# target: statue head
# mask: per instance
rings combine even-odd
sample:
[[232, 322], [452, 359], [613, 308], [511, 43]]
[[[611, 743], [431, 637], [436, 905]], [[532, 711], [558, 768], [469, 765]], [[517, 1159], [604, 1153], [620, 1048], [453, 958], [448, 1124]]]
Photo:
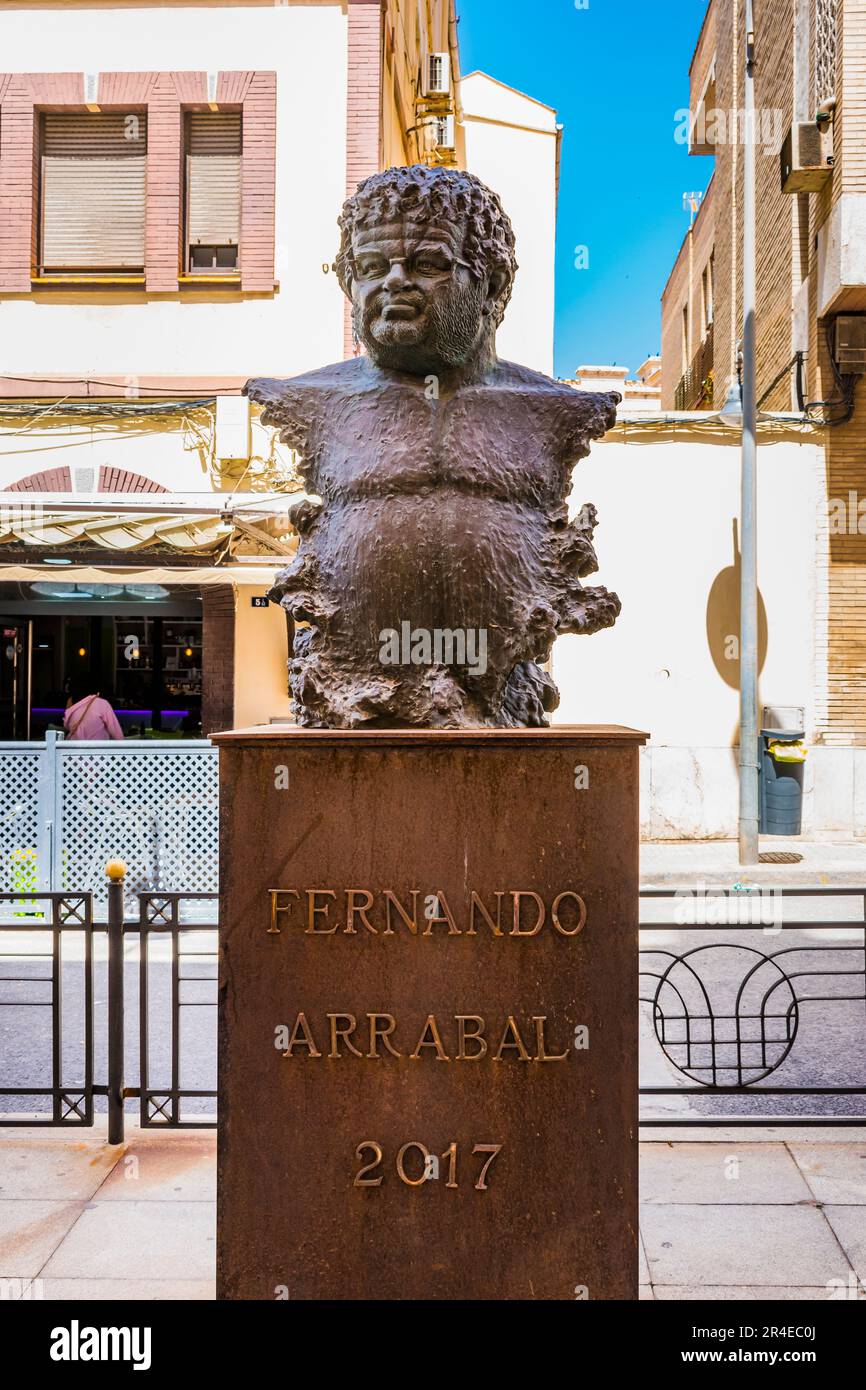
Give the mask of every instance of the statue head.
[[341, 287], [352, 302], [353, 330], [377, 365], [422, 374], [465, 365], [494, 352], [495, 333], [507, 306], [516, 269], [513, 228], [497, 196], [472, 174], [457, 169], [416, 166], [392, 168], [367, 178], [344, 204], [340, 218], [341, 243], [335, 266]]

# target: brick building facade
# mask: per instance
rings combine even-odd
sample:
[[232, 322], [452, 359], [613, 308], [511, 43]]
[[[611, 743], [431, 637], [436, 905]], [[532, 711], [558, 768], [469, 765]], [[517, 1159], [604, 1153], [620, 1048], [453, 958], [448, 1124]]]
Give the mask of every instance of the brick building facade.
[[[177, 292], [185, 280], [183, 249], [183, 112], [208, 111], [210, 95], [214, 109], [240, 112], [243, 132], [240, 234], [244, 250], [237, 279], [242, 291], [274, 291], [274, 248], [276, 75], [275, 71], [219, 72], [211, 95], [206, 72], [100, 72], [98, 111], [142, 114], [147, 128], [145, 253], [142, 282], [146, 292]], [[0, 150], [0, 293], [28, 292], [40, 281], [39, 216], [40, 171], [39, 114], [47, 112], [86, 112], [85, 73], [0, 73], [0, 117], [3, 137]]]
[[[822, 442], [827, 493], [816, 519], [815, 554], [791, 556], [791, 563], [814, 566], [816, 590], [815, 742], [866, 745], [866, 534], [847, 515], [862, 493], [866, 474], [866, 390], [859, 375], [836, 375], [828, 344], [838, 317], [866, 313], [866, 0], [754, 0], [756, 93], [757, 295], [756, 328], [757, 394], [761, 410], [800, 416], [805, 434]], [[709, 191], [680, 252], [663, 295], [663, 409], [719, 409], [737, 370], [737, 353], [742, 334], [742, 264], [743, 126], [745, 30], [745, 0], [710, 0], [690, 70], [691, 152], [716, 157]], [[706, 267], [710, 267], [711, 315], [705, 316]], [[767, 535], [773, 519], [764, 517], [759, 534]], [[837, 524], [843, 507], [847, 524]]]
[[[263, 598], [275, 571], [291, 557], [294, 538], [279, 499], [251, 512], [252, 492], [274, 499], [298, 486], [291, 457], [240, 396], [245, 379], [262, 373], [289, 376], [353, 353], [349, 316], [331, 265], [338, 241], [337, 214], [344, 197], [386, 163], [457, 163], [461, 131], [450, 146], [432, 138], [427, 109], [455, 118], [459, 75], [454, 0], [425, 0], [408, 8], [397, 0], [278, 0], [204, 0], [191, 7], [144, 0], [13, 3], [0, 9], [0, 433], [29, 432], [27, 452], [7, 447], [0, 468], [0, 614], [21, 638], [6, 642], [0, 668], [0, 734], [17, 738], [42, 733], [35, 710], [62, 703], [60, 693], [83, 674], [114, 694], [119, 708], [142, 706], [147, 736], [165, 733], [162, 704], [182, 705], [193, 733], [288, 716], [285, 618]], [[125, 628], [98, 601], [121, 591], [140, 596], [141, 632], [127, 615]], [[18, 605], [50, 601], [55, 605], [37, 633]], [[435, 99], [427, 101], [427, 66], [434, 54], [442, 72]], [[183, 621], [184, 641], [166, 657], [162, 635]], [[88, 640], [68, 637], [91, 617]], [[162, 698], [183, 679], [185, 697]]]
[[[92, 681], [131, 688], [132, 675], [150, 674], [122, 704], [151, 712], [153, 734], [164, 734], [161, 687], [184, 684], [193, 732], [288, 717], [285, 616], [264, 596], [296, 545], [285, 498], [299, 489], [295, 457], [241, 395], [248, 377], [292, 377], [354, 353], [348, 307], [333, 270], [339, 207], [363, 179], [387, 166], [422, 163], [515, 174], [508, 201], [530, 259], [551, 272], [525, 276], [510, 306], [509, 329], [539, 367], [552, 355], [553, 250], [559, 133], [554, 110], [476, 74], [464, 114], [455, 0], [198, 0], [192, 5], [139, 0], [3, 0], [0, 4], [0, 432], [13, 440], [0, 459], [0, 616], [16, 634], [0, 652], [0, 737], [41, 736], [35, 710], [55, 708], [79, 657]], [[122, 588], [145, 626], [119, 628], [108, 602]], [[32, 631], [20, 606], [51, 602], [50, 631]], [[88, 615], [95, 618], [86, 642], [66, 638]], [[474, 159], [467, 157], [466, 124], [475, 120]], [[160, 684], [160, 662], [173, 678]]]

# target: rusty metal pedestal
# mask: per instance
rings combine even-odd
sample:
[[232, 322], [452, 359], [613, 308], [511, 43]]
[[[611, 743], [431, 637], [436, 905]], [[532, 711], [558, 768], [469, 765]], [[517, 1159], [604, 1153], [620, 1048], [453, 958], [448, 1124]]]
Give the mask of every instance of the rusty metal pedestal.
[[218, 1297], [225, 1299], [632, 1299], [637, 1298], [638, 750], [646, 735], [618, 727], [453, 731], [319, 731], [277, 727], [220, 734], [222, 853], [218, 1204]]

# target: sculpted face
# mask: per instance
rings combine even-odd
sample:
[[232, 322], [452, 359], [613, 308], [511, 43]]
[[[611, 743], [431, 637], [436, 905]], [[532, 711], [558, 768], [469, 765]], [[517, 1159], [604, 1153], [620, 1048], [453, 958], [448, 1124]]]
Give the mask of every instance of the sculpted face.
[[464, 224], [450, 225], [401, 221], [356, 230], [352, 245], [353, 274], [352, 279], [353, 319], [356, 333], [377, 365], [419, 373], [462, 364], [480, 348], [488, 320], [488, 285], [476, 280], [461, 255], [464, 237]]
[[598, 568], [592, 541], [596, 510], [587, 503], [571, 522], [566, 517], [572, 465], [614, 424], [617, 395], [585, 393], [496, 356], [495, 339], [517, 270], [513, 228], [497, 196], [467, 170], [420, 165], [383, 170], [363, 181], [341, 209], [335, 270], [339, 286], [351, 302], [356, 337], [367, 347], [363, 356], [283, 381], [267, 379], [247, 383], [247, 396], [267, 406], [262, 423], [281, 427], [281, 440], [298, 453], [305, 495], [289, 512], [300, 538], [295, 559], [270, 592], [296, 625], [289, 670], [298, 723], [317, 728], [541, 728], [559, 698], [545, 664], [557, 633], [589, 633], [612, 625], [621, 607], [615, 594], [580, 582]]

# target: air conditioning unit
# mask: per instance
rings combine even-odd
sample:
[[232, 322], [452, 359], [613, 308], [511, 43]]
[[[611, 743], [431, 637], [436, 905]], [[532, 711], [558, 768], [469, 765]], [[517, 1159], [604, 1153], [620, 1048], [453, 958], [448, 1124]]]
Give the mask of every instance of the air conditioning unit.
[[834, 325], [834, 358], [841, 373], [852, 375], [866, 374], [866, 315], [844, 315], [837, 318]]
[[786, 193], [800, 193], [820, 190], [832, 175], [832, 148], [831, 137], [822, 133], [814, 122], [797, 122], [792, 125], [785, 139], [780, 154], [781, 178], [782, 191]]
[[455, 123], [453, 115], [436, 116], [432, 123], [434, 138], [434, 143], [437, 150], [453, 151], [455, 147]]
[[448, 96], [450, 89], [450, 57], [447, 52], [427, 53], [422, 72], [422, 93], [423, 97]]

